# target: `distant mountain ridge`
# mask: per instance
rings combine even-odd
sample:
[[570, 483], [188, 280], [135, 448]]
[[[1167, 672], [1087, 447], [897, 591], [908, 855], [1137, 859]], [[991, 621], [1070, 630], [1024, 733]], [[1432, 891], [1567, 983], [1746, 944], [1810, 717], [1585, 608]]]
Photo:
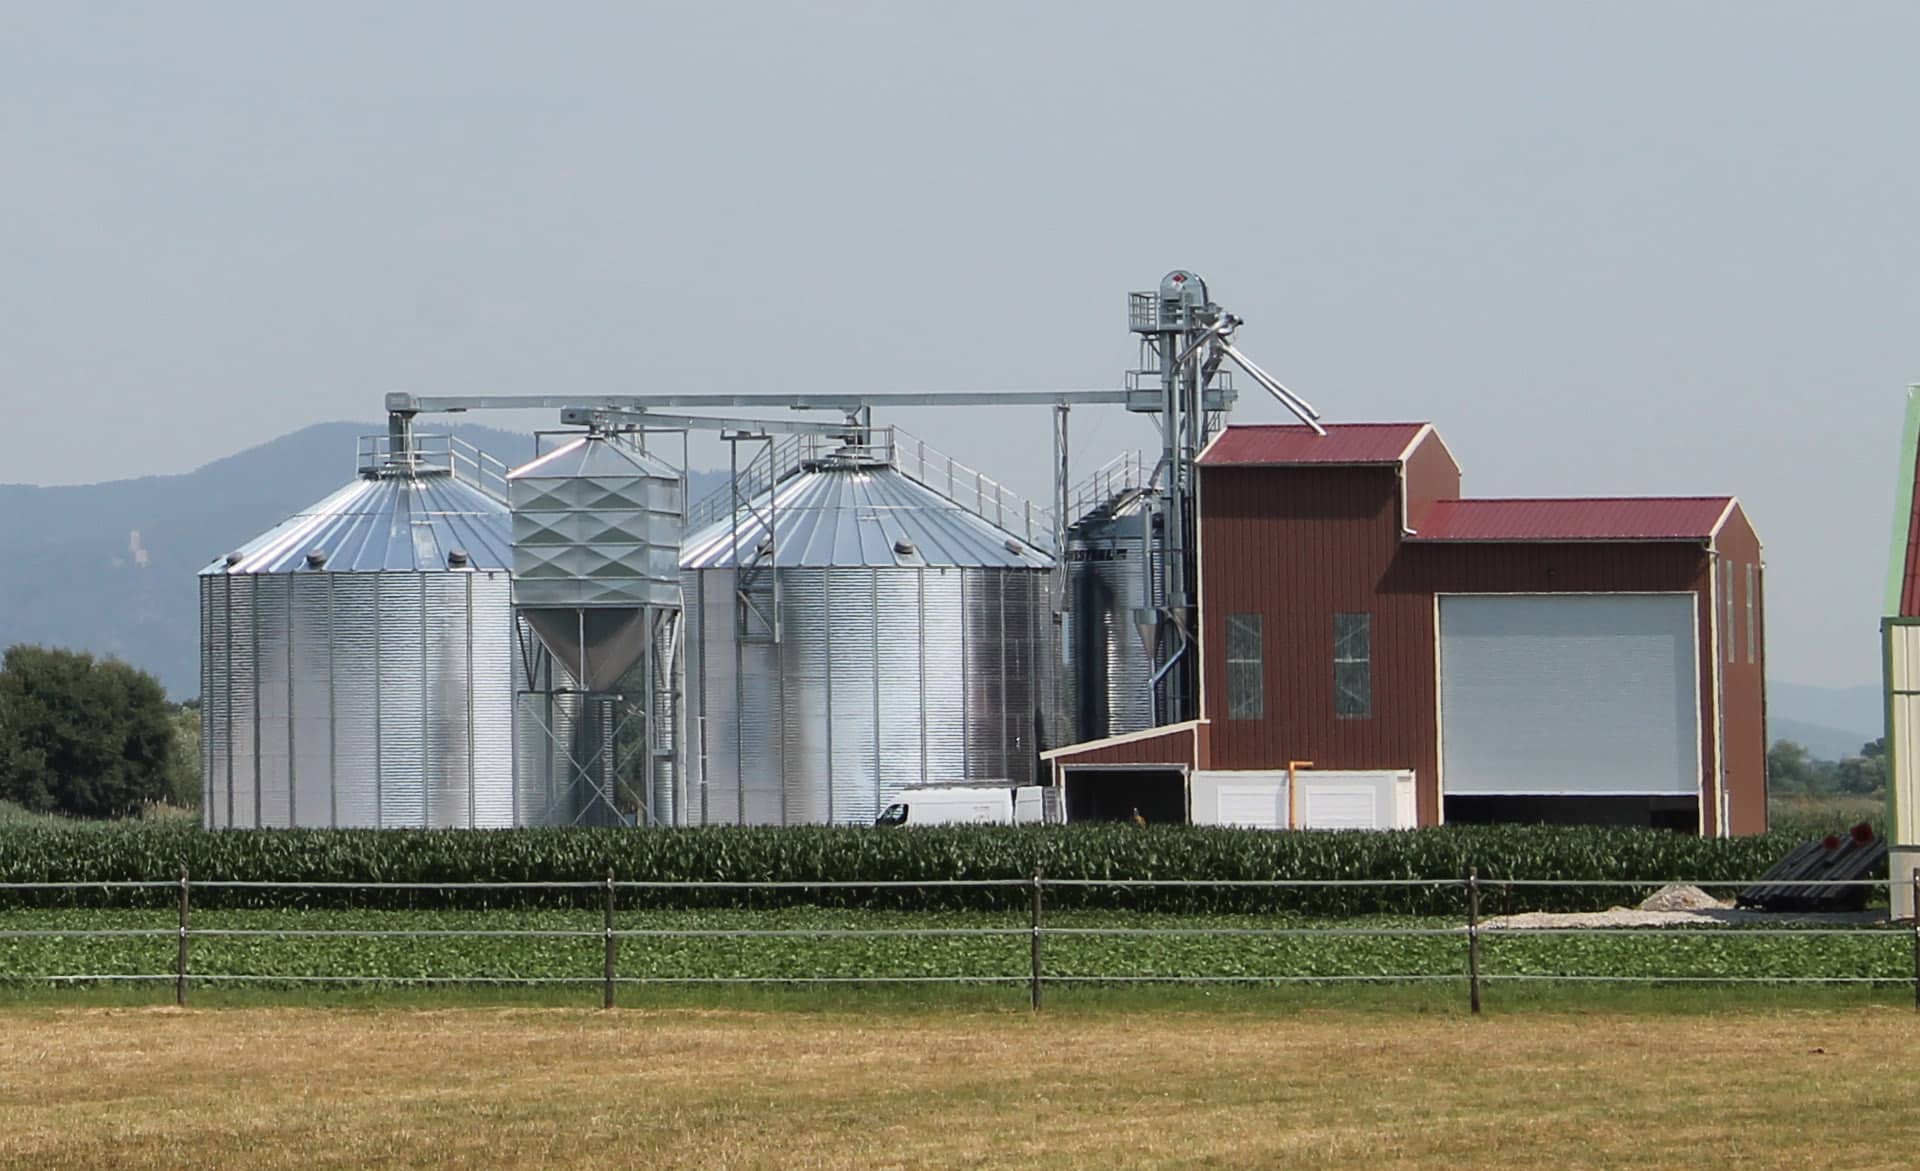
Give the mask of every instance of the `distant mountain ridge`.
[[[313, 425], [184, 473], [72, 486], [0, 485], [0, 647], [22, 642], [58, 645], [116, 656], [155, 673], [175, 699], [191, 698], [199, 692], [198, 571], [211, 561], [352, 480], [357, 439], [384, 431], [383, 424], [337, 422]], [[532, 436], [463, 424], [421, 430], [454, 435], [514, 466], [532, 457]], [[724, 482], [724, 473], [695, 471], [690, 477], [690, 495], [696, 499]]]

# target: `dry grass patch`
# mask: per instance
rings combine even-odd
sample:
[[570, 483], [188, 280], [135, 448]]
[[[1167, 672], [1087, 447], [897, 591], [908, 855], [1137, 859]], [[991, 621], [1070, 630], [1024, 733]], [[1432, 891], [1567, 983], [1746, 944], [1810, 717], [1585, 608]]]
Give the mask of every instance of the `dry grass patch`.
[[1483, 1019], [1359, 1012], [1251, 1013], [934, 1013], [876, 1017], [711, 1011], [225, 1009], [11, 1009], [0, 1017], [0, 1165], [41, 1167], [496, 1168], [1273, 1167], [1756, 1168], [1909, 1168], [1920, 1138], [1909, 1056], [1920, 1042], [1920, 1020], [1910, 1010], [1864, 1007], [1841, 1011], [1684, 1016], [1533, 1013]]

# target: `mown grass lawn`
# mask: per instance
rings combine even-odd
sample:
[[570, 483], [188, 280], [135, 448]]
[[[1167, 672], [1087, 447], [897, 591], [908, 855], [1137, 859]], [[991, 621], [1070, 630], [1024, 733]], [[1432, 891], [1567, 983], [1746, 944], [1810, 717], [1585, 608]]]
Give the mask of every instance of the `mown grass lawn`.
[[1893, 1169], [1910, 1167], [1920, 1130], [1910, 1071], [1920, 1020], [1910, 1009], [1858, 1006], [1840, 1010], [1708, 1012], [1690, 1016], [1549, 1012], [1486, 1017], [1321, 1010], [1272, 1013], [1111, 1010], [1053, 1014], [971, 1009], [889, 1015], [698, 1010], [248, 1008], [216, 1010], [9, 1007], [0, 1018], [0, 1167], [71, 1168], [655, 1168], [818, 1169], [906, 1167], [1503, 1168]]

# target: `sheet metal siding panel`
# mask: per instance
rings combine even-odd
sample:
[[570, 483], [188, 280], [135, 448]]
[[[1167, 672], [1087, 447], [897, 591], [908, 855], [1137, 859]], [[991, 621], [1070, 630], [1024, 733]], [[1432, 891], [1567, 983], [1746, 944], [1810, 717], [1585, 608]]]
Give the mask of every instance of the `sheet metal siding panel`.
[[781, 770], [781, 737], [779, 697], [784, 689], [779, 666], [780, 649], [769, 643], [749, 643], [738, 646], [740, 668], [734, 681], [738, 706], [734, 712], [739, 738], [738, 774], [740, 815], [743, 825], [788, 825], [795, 804], [806, 805], [816, 799], [825, 805], [825, 794], [798, 794], [786, 783]]
[[831, 707], [829, 724], [832, 743], [830, 803], [824, 819], [818, 811], [808, 810], [802, 817], [809, 821], [830, 820], [843, 823], [870, 823], [877, 814], [879, 696], [876, 691], [878, 665], [875, 656], [877, 620], [874, 573], [869, 569], [827, 570], [828, 608], [815, 616], [830, 626]]
[[372, 828], [379, 823], [380, 734], [378, 575], [369, 574], [331, 574], [333, 615], [331, 644], [334, 774], [332, 801], [336, 825], [351, 828]]
[[226, 610], [227, 578], [201, 577], [199, 585], [201, 649], [201, 773], [203, 826], [210, 829], [225, 827], [227, 811], [229, 706], [228, 701], [230, 670]]
[[856, 768], [842, 759], [834, 712], [855, 697], [838, 693], [838, 680], [830, 678], [834, 657], [832, 645], [840, 635], [835, 625], [840, 619], [830, 603], [828, 572], [818, 569], [780, 570], [782, 595], [781, 698], [780, 742], [768, 754], [768, 772], [783, 778], [788, 795], [787, 817], [791, 824], [825, 823], [834, 804], [836, 774]]
[[700, 785], [703, 774], [703, 739], [699, 719], [704, 671], [702, 605], [699, 578], [695, 575], [682, 575], [683, 596], [682, 611], [683, 631], [681, 657], [684, 699], [674, 715], [680, 743], [686, 746], [684, 754], [685, 768], [675, 809], [674, 825], [689, 826], [703, 824]]
[[379, 726], [381, 773], [379, 824], [382, 828], [406, 828], [424, 825], [427, 799], [425, 777], [427, 716], [423, 630], [423, 588], [419, 575], [387, 573], [377, 576], [376, 597], [379, 649], [378, 679], [380, 714]]
[[1005, 690], [1000, 705], [1005, 714], [1005, 776], [1022, 783], [1030, 783], [1035, 774], [1042, 732], [1047, 683], [1045, 647], [1050, 625], [1050, 596], [1045, 591], [1043, 578], [1034, 574], [1002, 574]]
[[[704, 691], [709, 763], [708, 822], [866, 824], [905, 785], [968, 778], [1025, 781], [1034, 776], [1035, 724], [1047, 677], [1042, 661], [1050, 628], [1045, 573], [1025, 571], [810, 567], [780, 570], [783, 642], [736, 644], [728, 571], [690, 571], [684, 582], [689, 595], [705, 595], [697, 607], [704, 643], [690, 662]], [[731, 789], [735, 734], [745, 789]], [[737, 651], [744, 666], [736, 681], [730, 666]]]
[[237, 829], [256, 827], [257, 745], [257, 696], [256, 691], [254, 578], [250, 576], [228, 577], [229, 600], [230, 694], [231, 699], [230, 778], [226, 796], [228, 811], [226, 824]]
[[1423, 528], [1436, 502], [1458, 498], [1461, 493], [1461, 471], [1436, 432], [1429, 432], [1409, 454], [1403, 467], [1407, 515], [1403, 519], [1404, 526], [1417, 532]]
[[1062, 627], [1082, 650], [1075, 654], [1067, 702], [1074, 718], [1069, 736], [1082, 742], [1149, 728], [1154, 720], [1150, 681], [1155, 667], [1133, 620], [1134, 611], [1146, 604], [1151, 594], [1149, 561], [1141, 539], [1149, 518], [1141, 508], [1124, 508], [1118, 516], [1085, 518], [1068, 537], [1068, 575], [1069, 617]]
[[969, 702], [965, 650], [967, 638], [961, 569], [927, 569], [921, 577], [921, 634], [925, 681], [923, 696], [925, 715], [924, 737], [926, 745], [925, 779], [928, 784], [966, 778], [967, 774], [968, 722], [966, 711]]
[[704, 599], [702, 618], [706, 731], [709, 761], [707, 819], [709, 824], [739, 824], [743, 815], [740, 777], [734, 630], [735, 617], [732, 570], [722, 570], [700, 575], [700, 586]]
[[466, 722], [472, 767], [471, 824], [474, 828], [510, 828], [515, 823], [513, 689], [523, 673], [517, 640], [513, 636], [510, 575], [503, 571], [464, 574], [471, 591], [470, 689]]
[[[1732, 639], [1736, 660], [1728, 664], [1723, 650], [1717, 668], [1722, 674], [1721, 691], [1724, 769], [1729, 796], [1729, 832], [1740, 835], [1766, 832], [1767, 825], [1765, 659], [1765, 576], [1762, 545], [1743, 509], [1736, 507], [1721, 531], [1716, 547], [1732, 569], [1736, 589], [1735, 626], [1722, 637]], [[1749, 605], [1748, 591], [1751, 587], [1754, 595]], [[1748, 646], [1756, 652], [1749, 661]]]
[[1894, 771], [1889, 778], [1894, 818], [1892, 840], [1900, 846], [1920, 845], [1920, 694], [1910, 694], [1920, 690], [1920, 624], [1890, 623], [1884, 627], [1886, 688], [1888, 692], [1887, 732], [1890, 763]]
[[291, 594], [291, 663], [292, 801], [287, 820], [273, 824], [330, 827], [334, 820], [333, 652], [332, 582], [338, 575], [320, 573], [287, 576]]
[[876, 616], [877, 693], [879, 704], [877, 777], [873, 800], [874, 816], [894, 800], [903, 788], [925, 780], [922, 725], [924, 679], [921, 654], [921, 569], [882, 569], [874, 571]]
[[471, 618], [468, 573], [422, 574], [423, 604], [423, 711], [425, 808], [423, 825], [429, 828], [470, 828], [472, 820], [470, 801], [473, 780], [468, 705], [471, 675], [469, 626]]
[[270, 828], [291, 825], [292, 785], [291, 762], [291, 578], [286, 575], [266, 575], [256, 578], [254, 602], [256, 623], [256, 678], [259, 766], [257, 824]]
[[1004, 754], [1001, 743], [1003, 713], [992, 702], [1001, 682], [999, 641], [1000, 603], [997, 578], [978, 570], [962, 570], [963, 656], [966, 685], [965, 711], [966, 745], [965, 780], [994, 779], [1003, 776]]
[[528, 661], [529, 672], [516, 676], [514, 697], [515, 755], [514, 805], [516, 825], [537, 826], [551, 823], [548, 812], [563, 791], [565, 748], [572, 733], [572, 724], [553, 705], [553, 697], [534, 693], [528, 688], [545, 685], [553, 660], [527, 624], [516, 615], [511, 619], [516, 646], [529, 649], [518, 652], [518, 656]]

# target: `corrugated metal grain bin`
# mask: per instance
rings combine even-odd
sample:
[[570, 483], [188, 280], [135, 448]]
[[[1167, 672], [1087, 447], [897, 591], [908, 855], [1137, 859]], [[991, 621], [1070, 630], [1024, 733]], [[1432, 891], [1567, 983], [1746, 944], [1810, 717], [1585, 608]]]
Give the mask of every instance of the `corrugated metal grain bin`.
[[1162, 551], [1154, 528], [1154, 497], [1150, 488], [1132, 488], [1115, 496], [1076, 521], [1066, 536], [1068, 615], [1063, 626], [1068, 667], [1064, 692], [1074, 740], [1089, 741], [1142, 730], [1155, 725], [1152, 683], [1155, 665], [1147, 634], [1153, 627], [1156, 596], [1153, 562]]
[[685, 821], [696, 824], [868, 824], [906, 785], [995, 778], [1030, 784], [1035, 772], [1051, 672], [1050, 556], [904, 474], [884, 459], [859, 448], [814, 461], [740, 509], [689, 536], [680, 562], [686, 603], [687, 745], [696, 791], [688, 792]]
[[510, 527], [507, 507], [475, 472], [491, 465], [464, 445], [422, 436], [418, 446], [393, 453], [383, 441], [363, 447], [360, 477], [201, 571], [203, 819], [207, 827], [501, 827], [514, 825], [512, 693], [518, 665], [510, 592]]

